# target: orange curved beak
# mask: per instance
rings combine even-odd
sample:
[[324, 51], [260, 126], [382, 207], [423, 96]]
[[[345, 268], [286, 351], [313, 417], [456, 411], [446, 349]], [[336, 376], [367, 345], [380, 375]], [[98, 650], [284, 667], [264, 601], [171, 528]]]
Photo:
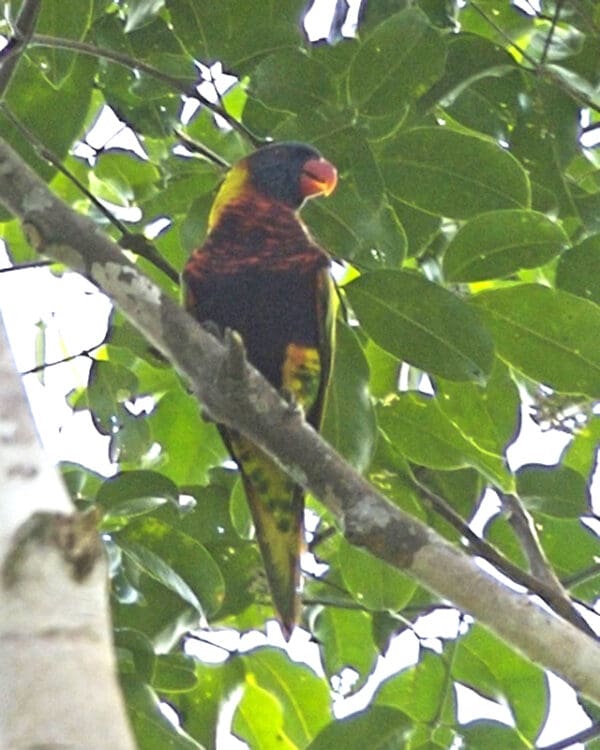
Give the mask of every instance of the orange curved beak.
[[327, 196], [331, 194], [335, 188], [337, 183], [337, 170], [330, 162], [323, 158], [318, 159], [310, 159], [303, 165], [300, 181], [300, 187], [302, 195], [306, 198], [318, 195], [323, 195]]

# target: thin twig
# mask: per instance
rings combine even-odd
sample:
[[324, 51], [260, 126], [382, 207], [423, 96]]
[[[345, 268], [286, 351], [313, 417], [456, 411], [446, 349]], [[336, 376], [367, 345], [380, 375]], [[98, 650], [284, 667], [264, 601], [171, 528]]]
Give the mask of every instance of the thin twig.
[[20, 373], [21, 376], [25, 376], [38, 373], [55, 366], [67, 363], [81, 357], [86, 357], [91, 358], [91, 354], [97, 349], [104, 345], [104, 340], [100, 343], [92, 347], [83, 350], [75, 354], [67, 356], [55, 361], [41, 364]]
[[25, 263], [20, 264], [16, 264], [8, 267], [0, 268], [0, 274], [31, 269], [36, 268], [47, 267], [54, 264], [55, 262], [51, 260], [42, 260], [38, 261], [33, 261]]
[[13, 34], [8, 43], [0, 53], [0, 100], [3, 98], [20, 58], [33, 36], [41, 6], [41, 0], [24, 0], [14, 25]]
[[239, 651], [236, 649], [229, 649], [221, 644], [213, 642], [207, 638], [200, 635], [198, 631], [192, 631], [186, 634], [186, 640], [194, 640], [209, 646], [211, 646], [221, 650], [226, 653], [231, 657]]
[[567, 750], [567, 748], [571, 748], [574, 744], [587, 742], [600, 736], [600, 722], [596, 722], [590, 727], [576, 734], [552, 744], [541, 747], [540, 750]]
[[126, 226], [97, 198], [86, 187], [68, 168], [64, 166], [57, 156], [40, 141], [35, 134], [24, 125], [5, 104], [0, 102], [0, 110], [25, 137], [41, 158], [50, 163], [53, 167], [66, 176], [105, 218], [120, 232], [121, 236], [118, 243], [125, 249], [131, 250], [147, 260], [168, 276], [178, 286], [180, 282], [179, 274], [160, 254], [154, 246], [142, 234], [130, 232]]
[[580, 133], [581, 134], [586, 134], [594, 131], [600, 129], [600, 122], [593, 122], [588, 125], [581, 128]]
[[600, 563], [596, 563], [563, 579], [562, 584], [566, 589], [571, 589], [587, 581], [600, 575]]
[[556, 27], [558, 22], [562, 5], [562, 0], [557, 0], [549, 31], [545, 39], [544, 46], [540, 60], [540, 65], [544, 65], [547, 57], [554, 33]]
[[526, 51], [513, 41], [509, 35], [490, 17], [482, 10], [474, 0], [471, 0], [470, 4], [476, 12], [480, 14], [485, 21], [511, 46], [515, 48], [530, 65], [535, 72], [542, 77], [548, 79], [568, 96], [580, 105], [588, 108], [596, 112], [600, 112], [600, 106], [589, 96], [583, 92], [576, 89], [560, 76], [555, 73], [551, 66], [546, 66], [543, 64], [546, 50], [544, 49], [541, 61], [537, 61], [529, 55]]
[[533, 520], [530, 515], [516, 496], [502, 493], [496, 490], [504, 506], [508, 511], [508, 521], [519, 540], [522, 548], [528, 559], [531, 572], [536, 578], [555, 591], [553, 607], [564, 616], [564, 612], [569, 611], [573, 614], [573, 618], [582, 625], [586, 623], [584, 629], [590, 628], [587, 622], [579, 613], [548, 560], [539, 541]]
[[249, 140], [256, 147], [264, 145], [265, 141], [257, 136], [242, 123], [234, 118], [219, 104], [212, 102], [197, 91], [197, 80], [193, 78], [172, 76], [146, 63], [114, 50], [99, 47], [75, 40], [37, 34], [32, 36], [32, 43], [41, 46], [73, 50], [83, 54], [107, 60], [131, 69], [140, 71], [166, 84], [186, 97], [196, 99], [214, 114], [220, 116], [234, 129]]
[[516, 44], [506, 32], [491, 18], [479, 7], [477, 3], [471, 0], [470, 5], [496, 32], [501, 37], [519, 52], [528, 63], [536, 70], [538, 66], [538, 62], [533, 58], [524, 50]]
[[490, 544], [476, 535], [465, 522], [447, 502], [419, 480], [413, 473], [412, 479], [415, 485], [437, 513], [446, 520], [465, 537], [473, 551], [495, 567], [502, 573], [544, 600], [556, 613], [587, 634], [597, 639], [597, 635], [580, 613], [576, 610], [568, 597], [558, 595], [556, 587], [548, 584], [545, 580], [541, 580], [523, 570], [499, 552]]
[[560, 582], [554, 573], [545, 555], [538, 539], [533, 520], [518, 498], [513, 495], [505, 494], [495, 489], [508, 515], [508, 521], [519, 540], [522, 548], [528, 560], [531, 573], [537, 578], [544, 581], [549, 585], [556, 586], [558, 590], [563, 590]]
[[173, 132], [187, 149], [192, 152], [201, 154], [207, 161], [229, 170], [231, 165], [222, 157], [212, 150], [203, 144], [191, 138], [178, 128], [174, 128]]

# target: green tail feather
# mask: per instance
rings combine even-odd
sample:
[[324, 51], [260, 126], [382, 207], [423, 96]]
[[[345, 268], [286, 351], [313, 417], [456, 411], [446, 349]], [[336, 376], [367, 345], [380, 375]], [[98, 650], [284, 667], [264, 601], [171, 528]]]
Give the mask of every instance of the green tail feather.
[[303, 536], [304, 492], [272, 460], [253, 444], [237, 434], [226, 433], [224, 437], [241, 470], [244, 486], [256, 531], [256, 535], [264, 562], [265, 569], [275, 608], [284, 636], [288, 640], [299, 617], [300, 558]]

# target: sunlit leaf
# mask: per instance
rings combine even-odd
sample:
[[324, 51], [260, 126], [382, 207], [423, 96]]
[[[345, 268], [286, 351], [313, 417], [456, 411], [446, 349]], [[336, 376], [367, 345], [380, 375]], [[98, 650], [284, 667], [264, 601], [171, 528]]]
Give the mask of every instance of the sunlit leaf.
[[600, 350], [597, 344], [600, 333], [600, 310], [595, 304], [562, 291], [535, 284], [528, 284], [482, 293], [475, 298], [476, 305], [485, 315], [486, 322], [493, 334], [498, 354], [510, 364], [531, 378], [557, 390], [569, 393], [583, 393], [597, 398], [600, 394]]

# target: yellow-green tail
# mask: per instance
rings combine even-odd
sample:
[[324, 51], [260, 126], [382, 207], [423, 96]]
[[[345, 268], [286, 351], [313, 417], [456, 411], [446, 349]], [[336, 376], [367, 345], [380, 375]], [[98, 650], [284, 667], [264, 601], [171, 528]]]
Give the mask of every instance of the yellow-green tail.
[[289, 639], [299, 615], [300, 556], [303, 540], [303, 525], [304, 495], [301, 487], [295, 484], [273, 461], [251, 442], [237, 434], [226, 433], [224, 437], [241, 470], [244, 486], [255, 528], [275, 609], [285, 638]]

